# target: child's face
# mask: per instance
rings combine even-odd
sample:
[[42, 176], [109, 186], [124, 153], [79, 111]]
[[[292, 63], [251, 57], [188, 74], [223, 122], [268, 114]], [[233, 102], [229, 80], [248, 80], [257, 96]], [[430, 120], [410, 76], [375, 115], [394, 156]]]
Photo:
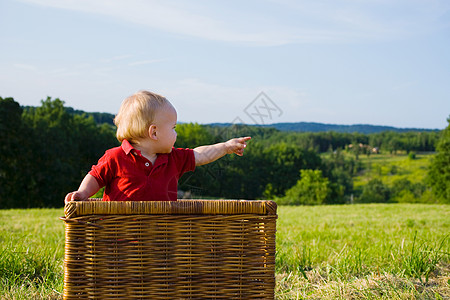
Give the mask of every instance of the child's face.
[[155, 121], [157, 138], [158, 138], [159, 149], [158, 153], [170, 153], [176, 141], [177, 135], [175, 129], [177, 121], [177, 114], [175, 108], [169, 104], [164, 107], [157, 113]]

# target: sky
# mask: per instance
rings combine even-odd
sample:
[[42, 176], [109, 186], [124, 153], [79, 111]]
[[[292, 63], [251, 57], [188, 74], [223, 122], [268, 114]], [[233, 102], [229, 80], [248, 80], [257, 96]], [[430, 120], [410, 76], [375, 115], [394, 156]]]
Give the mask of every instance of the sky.
[[450, 116], [450, 0], [242, 0], [238, 1], [198, 0], [153, 1], [149, 0], [0, 0], [0, 98], [12, 97], [22, 105], [39, 106], [43, 98], [62, 99], [66, 106], [90, 112], [106, 112], [116, 114], [123, 99], [140, 90], [149, 90], [167, 97], [177, 110], [179, 122], [267, 124], [286, 122], [315, 122], [346, 125], [359, 124], [381, 125], [410, 128], [444, 129]]

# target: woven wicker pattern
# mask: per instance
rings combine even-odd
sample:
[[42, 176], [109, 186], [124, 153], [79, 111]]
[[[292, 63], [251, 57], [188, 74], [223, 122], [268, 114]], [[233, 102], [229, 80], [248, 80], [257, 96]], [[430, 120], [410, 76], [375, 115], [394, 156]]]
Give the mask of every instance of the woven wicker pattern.
[[275, 257], [276, 204], [271, 201], [215, 200], [181, 200], [173, 202], [105, 202], [101, 201], [69, 202], [65, 208], [66, 236], [65, 255], [64, 299], [274, 299], [275, 275]]

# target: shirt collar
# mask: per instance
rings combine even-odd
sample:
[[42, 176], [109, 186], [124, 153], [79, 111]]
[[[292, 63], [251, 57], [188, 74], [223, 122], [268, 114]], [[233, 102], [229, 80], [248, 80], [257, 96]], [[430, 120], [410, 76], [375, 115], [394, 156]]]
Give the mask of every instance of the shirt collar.
[[128, 140], [124, 139], [121, 146], [126, 155], [127, 155], [133, 150], [135, 150], [135, 148], [130, 144]]
[[[124, 151], [126, 155], [130, 154], [133, 150], [137, 152], [136, 153], [140, 155], [141, 152], [133, 147], [129, 142], [128, 140], [124, 139], [121, 146], [122, 150]], [[168, 154], [158, 154], [158, 156], [155, 162], [154, 166], [156, 166], [164, 164], [168, 162]]]

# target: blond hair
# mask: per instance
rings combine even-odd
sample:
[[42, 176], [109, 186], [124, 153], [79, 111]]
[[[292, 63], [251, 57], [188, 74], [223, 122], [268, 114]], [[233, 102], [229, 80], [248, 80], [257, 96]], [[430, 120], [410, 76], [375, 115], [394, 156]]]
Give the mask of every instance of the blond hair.
[[122, 103], [118, 113], [114, 119], [114, 122], [117, 127], [116, 138], [121, 142], [126, 139], [130, 142], [135, 142], [136, 140], [148, 137], [148, 130], [151, 124], [154, 122], [156, 113], [159, 109], [171, 103], [164, 97], [148, 91], [140, 91], [125, 99]]

